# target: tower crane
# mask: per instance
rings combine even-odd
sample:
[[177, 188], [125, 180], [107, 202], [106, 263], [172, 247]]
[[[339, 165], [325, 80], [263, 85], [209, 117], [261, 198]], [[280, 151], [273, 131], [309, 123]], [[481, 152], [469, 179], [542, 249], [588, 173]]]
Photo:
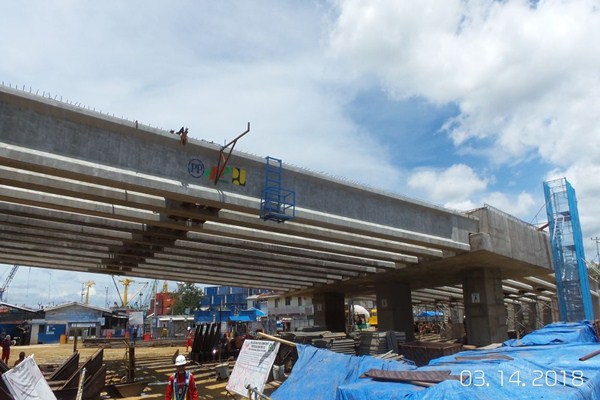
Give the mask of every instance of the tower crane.
[[123, 300], [122, 298], [123, 307], [126, 307], [128, 303], [128, 288], [130, 284], [135, 282], [134, 280], [127, 278], [120, 280], [124, 288], [123, 291]]
[[85, 293], [85, 300], [84, 304], [89, 304], [89, 294], [91, 287], [95, 285], [95, 282], [90, 280], [90, 281], [85, 282], [84, 284], [86, 288]]
[[[128, 289], [130, 285], [136, 281], [132, 279], [128, 278], [120, 279], [119, 281], [123, 286], [123, 293], [122, 297], [118, 286], [115, 280], [114, 275], [112, 278], [120, 298], [121, 298], [121, 307], [127, 307], [129, 302], [128, 295]], [[135, 293], [131, 298], [135, 298], [150, 282], [138, 282], [143, 284]]]
[[18, 265], [13, 265], [12, 269], [11, 269], [7, 278], [4, 282], [0, 288], [0, 301], [4, 301], [4, 295], [7, 290], [17, 271], [19, 267]]

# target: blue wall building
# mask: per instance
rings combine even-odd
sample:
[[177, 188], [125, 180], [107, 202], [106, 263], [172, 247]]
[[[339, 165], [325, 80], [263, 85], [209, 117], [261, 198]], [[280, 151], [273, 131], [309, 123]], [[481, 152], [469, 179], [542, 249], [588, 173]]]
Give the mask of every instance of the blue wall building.
[[229, 286], [213, 286], [204, 288], [204, 295], [201, 302], [201, 307], [205, 309], [218, 310], [221, 306], [225, 310], [229, 310], [234, 315], [240, 314], [239, 312], [248, 308], [247, 301], [247, 297], [258, 294], [270, 292], [268, 290], [260, 289], [235, 287]]

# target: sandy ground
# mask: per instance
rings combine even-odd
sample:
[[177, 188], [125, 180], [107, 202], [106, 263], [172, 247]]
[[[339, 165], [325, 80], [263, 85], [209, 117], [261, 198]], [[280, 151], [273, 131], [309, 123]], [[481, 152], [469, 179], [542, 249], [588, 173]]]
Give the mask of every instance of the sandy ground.
[[[172, 361], [174, 353], [178, 350], [180, 354], [186, 355], [184, 347], [136, 347], [136, 380], [142, 379], [150, 382], [140, 397], [129, 397], [125, 400], [152, 399], [164, 399], [166, 386], [169, 375], [175, 371]], [[61, 365], [73, 352], [73, 343], [58, 345], [44, 345], [16, 346], [11, 349], [11, 358], [8, 365], [13, 364], [20, 351], [25, 351], [26, 355], [34, 354], [34, 358], [43, 370]], [[233, 399], [225, 390], [227, 380], [218, 380], [214, 371], [215, 364], [206, 364], [200, 365], [191, 363], [188, 368], [195, 376], [199, 398], [206, 399]], [[126, 376], [126, 348], [104, 348], [104, 362], [107, 367], [107, 375], [106, 384], [117, 383]], [[98, 349], [94, 347], [83, 347], [79, 342], [78, 349], [80, 356], [80, 365]], [[266, 385], [265, 394], [270, 393], [279, 386], [280, 382], [274, 381]], [[101, 399], [111, 399], [105, 392]], [[230, 368], [235, 364], [231, 361]]]

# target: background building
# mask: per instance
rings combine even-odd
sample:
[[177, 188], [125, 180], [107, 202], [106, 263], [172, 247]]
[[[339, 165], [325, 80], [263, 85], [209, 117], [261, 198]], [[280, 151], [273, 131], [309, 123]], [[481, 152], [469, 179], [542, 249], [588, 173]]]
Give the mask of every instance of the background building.
[[247, 299], [250, 296], [268, 292], [267, 290], [250, 288], [245, 288], [229, 286], [214, 286], [204, 288], [204, 296], [201, 302], [201, 307], [205, 309], [218, 310], [221, 306], [222, 309], [231, 311], [236, 316], [239, 312], [248, 308]]

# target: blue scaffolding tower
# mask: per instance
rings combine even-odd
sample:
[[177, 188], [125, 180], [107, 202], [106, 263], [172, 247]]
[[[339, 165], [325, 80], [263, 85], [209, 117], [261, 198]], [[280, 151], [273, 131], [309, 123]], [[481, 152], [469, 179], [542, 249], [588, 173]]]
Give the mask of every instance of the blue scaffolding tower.
[[580, 222], [578, 212], [575, 191], [565, 177], [564, 178], [543, 183], [553, 256], [553, 261], [556, 278], [559, 307], [561, 320], [568, 322], [593, 319], [593, 308], [592, 304]]
[[282, 188], [282, 160], [271, 157], [266, 157], [265, 186], [261, 193], [260, 217], [264, 220], [272, 220], [281, 223], [295, 218], [295, 192]]

